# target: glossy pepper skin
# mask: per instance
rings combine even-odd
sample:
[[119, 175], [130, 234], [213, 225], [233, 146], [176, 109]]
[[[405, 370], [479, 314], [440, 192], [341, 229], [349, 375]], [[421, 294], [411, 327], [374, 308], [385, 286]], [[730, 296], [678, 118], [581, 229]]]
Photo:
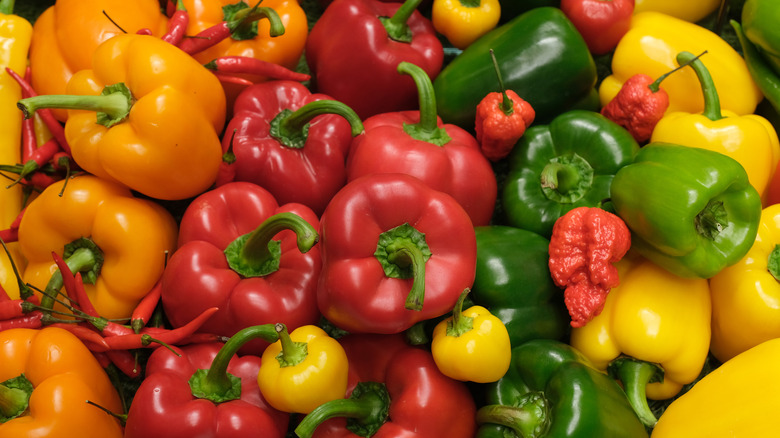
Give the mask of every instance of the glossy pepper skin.
[[761, 213], [761, 199], [756, 190], [749, 182], [744, 168], [734, 159], [715, 151], [667, 143], [651, 143], [641, 148], [632, 163], [620, 169], [611, 183], [610, 197], [616, 213], [625, 221], [632, 233], [632, 248], [655, 263], [680, 276], [708, 278], [740, 260], [752, 245], [756, 235]]
[[[40, 15], [34, 24], [32, 44], [30, 48], [30, 63], [32, 71], [32, 84], [38, 94], [66, 94], [66, 86], [72, 75], [81, 70], [92, 68], [92, 55], [99, 45], [114, 36], [126, 33], [133, 34], [142, 29], [149, 29], [155, 37], [160, 37], [166, 32], [167, 18], [161, 11], [159, 2], [155, 0], [143, 0], [128, 2], [121, 0], [58, 0]], [[55, 116], [61, 121], [67, 120], [67, 112], [63, 110], [54, 110]], [[121, 23], [121, 30], [105, 16], [109, 15], [115, 23]]]
[[598, 55], [603, 55], [612, 51], [630, 27], [631, 18], [634, 12], [634, 0], [562, 0], [560, 8], [573, 23], [585, 40], [591, 53]]
[[431, 22], [416, 9], [421, 0], [407, 0], [403, 3], [374, 0], [338, 0], [329, 5], [312, 28], [305, 49], [308, 66], [312, 74], [312, 82], [317, 92], [327, 94], [351, 107], [363, 119], [382, 113], [416, 109], [418, 92], [411, 78], [399, 76], [396, 70], [398, 64], [403, 61], [420, 66], [432, 79], [438, 75], [443, 63], [443, 47]]
[[529, 230], [549, 238], [556, 220], [572, 209], [583, 206], [594, 207], [609, 197], [610, 186], [616, 173], [623, 167], [631, 163], [640, 146], [625, 129], [598, 113], [585, 110], [572, 110], [560, 115], [547, 125], [536, 125], [528, 129], [509, 156], [509, 170], [502, 189], [502, 203], [508, 225]]
[[513, 348], [511, 365], [506, 375], [498, 381], [487, 385], [485, 391], [485, 404], [477, 411], [477, 420], [480, 425], [476, 438], [494, 438], [510, 436], [563, 437], [612, 437], [616, 438], [647, 437], [647, 432], [634, 413], [619, 385], [607, 375], [597, 370], [583, 354], [563, 342], [546, 339], [539, 339], [529, 341]]
[[327, 320], [349, 332], [398, 333], [409, 328], [417, 322], [441, 316], [452, 309], [461, 291], [471, 286], [475, 276], [476, 244], [473, 226], [465, 211], [451, 196], [431, 188], [420, 180], [410, 175], [385, 173], [367, 175], [352, 181], [336, 194], [322, 215], [320, 231], [320, 246], [323, 261], [317, 293], [319, 310]]
[[[166, 315], [174, 326], [182, 326], [209, 307], [217, 307], [221, 309], [201, 327], [201, 331], [231, 336], [244, 327], [269, 323], [283, 323], [291, 330], [303, 325], [316, 323], [319, 316], [316, 300], [316, 290], [321, 268], [320, 245], [315, 245], [304, 252], [297, 246], [297, 233], [280, 221], [268, 222], [270, 218], [282, 213], [293, 214], [307, 223], [315, 230], [319, 228], [319, 220], [312, 210], [300, 204], [279, 204], [267, 190], [249, 182], [233, 182], [204, 193], [191, 202], [182, 217], [178, 239], [179, 248], [171, 256], [162, 278], [162, 302]], [[231, 243], [261, 227], [265, 223], [277, 224], [263, 232], [264, 236], [245, 257], [248, 267], [262, 266], [260, 262], [267, 260], [272, 264], [267, 271], [242, 275], [235, 265], [231, 265], [224, 252]], [[247, 343], [242, 352], [260, 354], [267, 345], [261, 339]], [[269, 246], [268, 239], [278, 242], [278, 249], [272, 250], [272, 256], [266, 259], [257, 246]]]
[[[595, 64], [583, 38], [558, 7], [538, 7], [522, 14], [486, 34], [456, 57], [433, 79], [438, 111], [444, 122], [470, 129], [473, 125], [477, 105], [486, 94], [495, 90], [493, 67], [490, 61], [489, 49], [494, 49], [507, 90], [513, 90], [530, 104], [536, 112], [537, 121], [544, 123], [584, 99], [593, 89], [597, 79]], [[537, 56], [547, 52], [550, 56]]]
[[[23, 274], [24, 281], [44, 290], [53, 274], [57, 270], [51, 252], [63, 255], [65, 245], [84, 237], [89, 238], [101, 250], [103, 261], [94, 284], [85, 284], [86, 293], [100, 315], [110, 319], [129, 318], [136, 304], [151, 290], [165, 269], [166, 253], [172, 253], [176, 246], [177, 225], [172, 215], [159, 204], [133, 195], [129, 188], [85, 174], [68, 179], [63, 192], [64, 180], [48, 187], [27, 207], [19, 228], [19, 244], [22, 253], [29, 263]], [[74, 272], [82, 269], [70, 268]]]
[[769, 65], [776, 75], [780, 73], [780, 36], [774, 24], [778, 14], [777, 5], [763, 0], [751, 0], [746, 1], [742, 9], [741, 20], [741, 24], [744, 35], [756, 48], [762, 59]]
[[113, 412], [122, 413], [122, 405], [118, 394], [107, 374], [84, 344], [74, 335], [66, 330], [54, 327], [40, 329], [11, 329], [0, 332], [0, 382], [23, 375], [32, 383], [33, 389], [28, 412], [19, 417], [0, 424], [0, 438], [37, 437], [65, 438], [77, 436], [88, 438], [123, 438], [123, 430], [118, 420], [84, 401], [89, 400]]
[[432, 4], [431, 17], [432, 23], [437, 32], [441, 34], [455, 47], [462, 50], [483, 35], [496, 27], [501, 15], [501, 3], [497, 0], [434, 0]]

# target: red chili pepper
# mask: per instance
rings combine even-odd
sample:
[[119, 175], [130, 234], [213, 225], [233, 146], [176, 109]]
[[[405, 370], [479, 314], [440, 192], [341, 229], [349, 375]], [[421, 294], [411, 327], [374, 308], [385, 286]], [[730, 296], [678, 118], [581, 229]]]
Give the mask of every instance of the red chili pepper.
[[91, 328], [75, 323], [70, 323], [57, 322], [48, 324], [47, 327], [58, 327], [68, 331], [75, 335], [78, 338], [93, 352], [104, 352], [108, 350], [109, 346], [105, 341], [104, 337]]
[[111, 350], [127, 350], [147, 347], [156, 348], [159, 344], [176, 345], [180, 340], [185, 339], [197, 331], [213, 314], [217, 312], [218, 308], [213, 307], [205, 310], [186, 324], [180, 327], [157, 333], [153, 337], [148, 333], [133, 333], [116, 336], [106, 336], [105, 340]]
[[132, 312], [130, 320], [130, 325], [135, 333], [140, 333], [142, 328], [146, 325], [152, 315], [160, 300], [162, 289], [162, 285], [160, 280], [158, 280], [154, 287], [144, 296]]
[[25, 307], [26, 300], [22, 299], [14, 299], [10, 300], [4, 300], [0, 301], [0, 321], [5, 320], [21, 317], [28, 313]]
[[93, 356], [97, 359], [98, 362], [101, 366], [104, 369], [109, 367], [111, 363], [111, 361], [105, 353], [106, 352], [100, 352], [92, 351]]
[[137, 356], [128, 350], [116, 350], [110, 349], [104, 352], [104, 353], [115, 366], [127, 376], [131, 378], [136, 378], [140, 376], [141, 372], [138, 361]]
[[631, 240], [629, 229], [619, 216], [596, 207], [579, 207], [571, 210], [557, 220], [554, 224], [549, 246], [549, 269], [555, 284], [564, 288], [565, 303], [572, 319], [571, 327], [581, 327], [601, 312], [609, 290], [619, 285], [618, 271], [612, 264], [622, 259], [630, 247]]
[[49, 174], [42, 172], [34, 172], [22, 180], [21, 183], [32, 187], [39, 190], [42, 190], [55, 183], [60, 181], [62, 178], [55, 177]]
[[10, 224], [8, 229], [0, 230], [0, 238], [3, 242], [7, 243], [14, 242], [18, 241], [18, 230], [25, 211], [26, 207], [21, 210], [12, 223]]
[[42, 320], [43, 314], [41, 311], [35, 310], [21, 317], [5, 320], [0, 320], [0, 331], [2, 331], [17, 328], [33, 328], [35, 329], [43, 327]]
[[11, 299], [6, 290], [0, 284], [0, 303], [11, 301]]
[[635, 4], [634, 0], [561, 0], [559, 7], [583, 37], [591, 53], [595, 55], [603, 55], [615, 49], [619, 41], [629, 30]]
[[[18, 182], [28, 177], [28, 175], [37, 171], [52, 160], [57, 153], [65, 154], [62, 150], [56, 138], [50, 138], [47, 142], [31, 151], [28, 157], [25, 161], [19, 173], [19, 177]], [[29, 121], [33, 119], [25, 119]]]
[[306, 81], [310, 79], [310, 75], [294, 71], [277, 64], [257, 58], [245, 56], [222, 56], [204, 64], [205, 67], [215, 72], [226, 74], [246, 74], [266, 77], [271, 79], [286, 80], [301, 82]]
[[[176, 9], [170, 17], [168, 21], [168, 26], [166, 34], [161, 37], [162, 40], [174, 45], [178, 47], [186, 33], [186, 29], [189, 23], [189, 14], [181, 0], [177, 0], [176, 3]], [[168, 7], [174, 3], [172, 2], [168, 2]]]
[[236, 175], [237, 171], [236, 164], [236, 158], [233, 147], [235, 136], [238, 130], [237, 128], [233, 128], [230, 138], [227, 143], [227, 149], [223, 154], [219, 170], [215, 183], [215, 187], [219, 187], [236, 180]]
[[231, 84], [238, 85], [244, 87], [250, 86], [254, 83], [247, 79], [231, 74], [226, 74], [216, 71], [212, 72], [218, 79], [221, 83], [226, 84]]
[[[34, 118], [24, 118], [22, 121], [22, 129], [21, 138], [22, 142], [21, 153], [21, 162], [26, 163], [32, 156], [38, 148], [35, 132], [35, 123]], [[25, 92], [22, 97], [26, 97]]]

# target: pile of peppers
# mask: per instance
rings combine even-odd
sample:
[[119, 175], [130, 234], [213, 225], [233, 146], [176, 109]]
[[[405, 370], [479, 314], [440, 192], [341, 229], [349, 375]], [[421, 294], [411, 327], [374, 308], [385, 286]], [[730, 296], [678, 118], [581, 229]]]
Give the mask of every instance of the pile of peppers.
[[0, 247], [0, 438], [343, 437], [412, 438], [759, 437], [777, 434], [780, 343], [780, 6], [774, 0], [532, 0], [0, 0]]

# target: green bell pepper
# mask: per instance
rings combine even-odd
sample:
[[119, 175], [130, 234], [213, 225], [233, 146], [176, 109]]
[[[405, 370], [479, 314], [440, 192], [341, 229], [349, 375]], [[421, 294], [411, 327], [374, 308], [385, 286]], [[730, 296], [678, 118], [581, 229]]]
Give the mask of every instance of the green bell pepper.
[[509, 156], [509, 168], [502, 189], [502, 206], [508, 225], [529, 230], [549, 238], [556, 220], [570, 210], [581, 206], [596, 207], [609, 197], [611, 182], [616, 172], [624, 166], [631, 163], [639, 148], [638, 144], [627, 130], [598, 113], [584, 110], [573, 110], [557, 116], [549, 125], [533, 126], [526, 131]]
[[630, 405], [624, 392], [615, 380], [595, 368], [583, 354], [569, 345], [555, 340], [540, 339], [527, 342], [512, 349], [512, 361], [508, 372], [497, 382], [486, 385], [485, 392], [486, 404], [477, 411], [477, 422], [481, 424], [475, 438], [544, 437], [567, 438], [581, 437], [586, 438], [622, 438], [647, 437], [647, 432]]
[[597, 81], [597, 68], [585, 42], [572, 23], [558, 7], [537, 7], [522, 14], [482, 36], [453, 59], [438, 75], [433, 81], [439, 116], [447, 123], [455, 124], [467, 129], [473, 129], [477, 105], [487, 94], [498, 90], [494, 68], [489, 50], [494, 51], [505, 87], [514, 91], [535, 109], [537, 123], [542, 123], [581, 102], [590, 95]]
[[477, 251], [476, 273], [470, 296], [473, 302], [486, 308], [504, 323], [509, 333], [511, 345], [516, 346], [529, 340], [542, 338], [562, 340], [567, 334], [569, 326], [569, 317], [564, 303], [561, 289], [556, 286], [551, 277], [548, 265], [549, 253], [549, 240], [533, 232], [508, 226], [494, 225], [476, 227]]
[[777, 26], [780, 21], [780, 3], [776, 0], [746, 0], [743, 6], [741, 16], [741, 24], [745, 37], [753, 43], [760, 54], [768, 63], [772, 68], [776, 74], [780, 74], [780, 27]]
[[656, 142], [644, 146], [637, 154], [633, 163], [621, 168], [614, 177], [611, 188], [611, 200], [616, 213], [621, 217], [632, 232], [632, 249], [674, 274], [684, 277], [710, 278], [724, 268], [740, 260], [754, 244], [762, 209], [760, 196], [750, 183], [743, 167], [729, 156], [710, 150]]

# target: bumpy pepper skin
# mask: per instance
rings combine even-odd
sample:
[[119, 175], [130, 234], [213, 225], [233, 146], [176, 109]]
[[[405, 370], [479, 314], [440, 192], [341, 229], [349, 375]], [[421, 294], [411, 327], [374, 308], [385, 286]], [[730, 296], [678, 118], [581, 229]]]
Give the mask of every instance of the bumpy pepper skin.
[[61, 438], [79, 437], [92, 438], [123, 438], [123, 430], [118, 420], [85, 401], [89, 400], [115, 413], [122, 413], [121, 401], [111, 381], [92, 354], [76, 336], [65, 330], [53, 326], [39, 330], [29, 329], [13, 329], [0, 332], [0, 383], [23, 374], [34, 386], [28, 413], [0, 425], [0, 438], [36, 437]]
[[669, 97], [667, 92], [662, 88], [653, 91], [650, 87], [656, 80], [645, 74], [639, 73], [632, 76], [625, 81], [616, 96], [601, 109], [601, 114], [627, 129], [639, 144], [643, 144], [651, 138], [656, 125], [663, 117], [669, 105]]
[[[483, 154], [491, 161], [496, 162], [506, 157], [534, 120], [535, 112], [531, 105], [519, 96], [511, 89], [504, 92], [491, 92], [478, 104], [475, 119], [475, 134]], [[509, 109], [505, 109], [504, 104], [508, 104]]]
[[431, 16], [432, 23], [437, 32], [445, 36], [452, 45], [459, 49], [464, 49], [474, 41], [497, 26], [501, 13], [501, 6], [499, 0], [434, 0], [432, 5]]
[[68, 180], [62, 196], [64, 180], [47, 187], [27, 208], [19, 228], [19, 242], [22, 253], [29, 263], [23, 274], [23, 280], [41, 289], [45, 288], [56, 267], [51, 251], [62, 255], [64, 246], [82, 237], [88, 237], [103, 251], [104, 261], [95, 284], [86, 284], [84, 288], [98, 312], [106, 318], [129, 318], [134, 307], [152, 288], [163, 273], [166, 261], [166, 253], [172, 253], [176, 246], [177, 225], [172, 215], [159, 204], [146, 199], [134, 197], [130, 190], [118, 184], [103, 180], [91, 175], [81, 175]]

